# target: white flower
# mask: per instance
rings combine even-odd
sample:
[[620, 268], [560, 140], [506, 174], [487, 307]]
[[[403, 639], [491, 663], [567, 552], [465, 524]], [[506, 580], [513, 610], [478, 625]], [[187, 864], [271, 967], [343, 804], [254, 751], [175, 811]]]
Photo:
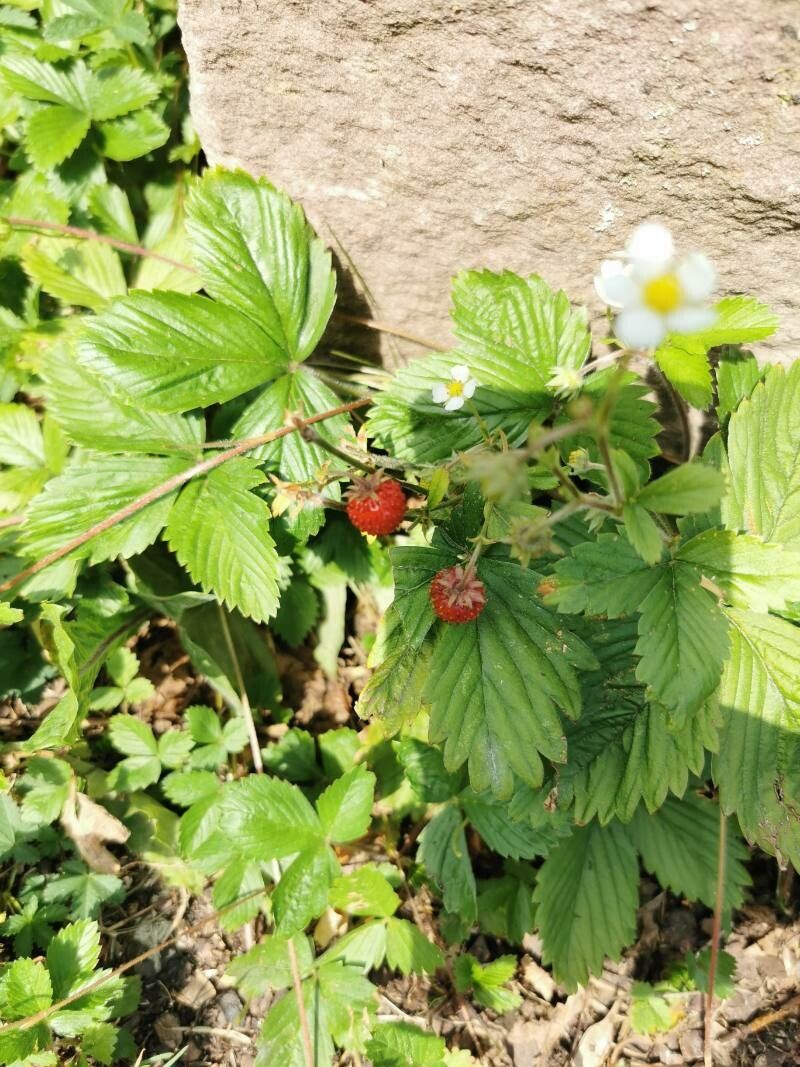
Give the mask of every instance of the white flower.
[[551, 376], [546, 384], [557, 396], [568, 397], [579, 391], [583, 383], [582, 375], [579, 370], [570, 367], [552, 366], [551, 371]]
[[454, 411], [463, 407], [465, 400], [469, 399], [474, 395], [477, 385], [477, 381], [470, 377], [470, 372], [468, 367], [464, 365], [458, 365], [451, 368], [450, 379], [446, 382], [435, 385], [432, 390], [432, 396], [434, 403], [443, 405], [446, 411]]
[[644, 223], [634, 231], [627, 244], [624, 260], [607, 260], [601, 263], [600, 272], [595, 278], [595, 288], [601, 298], [616, 311], [615, 332], [620, 341], [633, 348], [648, 349], [657, 347], [669, 333], [694, 333], [709, 328], [715, 322], [715, 311], [707, 304], [715, 284], [715, 268], [704, 254], [697, 252], [678, 257], [670, 231], [659, 223]]

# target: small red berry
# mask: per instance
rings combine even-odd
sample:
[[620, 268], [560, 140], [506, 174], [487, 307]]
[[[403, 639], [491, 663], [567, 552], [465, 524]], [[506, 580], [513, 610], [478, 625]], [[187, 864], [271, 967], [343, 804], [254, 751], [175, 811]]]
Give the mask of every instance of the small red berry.
[[398, 483], [390, 479], [386, 479], [379, 472], [354, 480], [354, 486], [347, 492], [348, 501], [346, 510], [351, 523], [362, 532], [376, 535], [389, 534], [395, 531], [403, 520], [406, 508], [406, 496]]
[[435, 576], [430, 587], [430, 596], [435, 613], [442, 621], [456, 623], [465, 623], [473, 620], [480, 615], [486, 604], [486, 593], [484, 583], [471, 571], [466, 571], [462, 565], [456, 565], [439, 571]]

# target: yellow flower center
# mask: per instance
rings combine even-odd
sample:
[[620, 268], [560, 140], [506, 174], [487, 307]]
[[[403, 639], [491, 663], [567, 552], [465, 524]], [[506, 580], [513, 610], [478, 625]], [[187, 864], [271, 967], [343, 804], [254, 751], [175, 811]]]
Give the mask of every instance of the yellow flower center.
[[673, 311], [681, 304], [681, 290], [679, 282], [675, 274], [670, 273], [650, 280], [644, 287], [644, 302], [651, 309], [662, 314], [667, 314]]
[[450, 397], [457, 397], [462, 396], [464, 388], [463, 382], [453, 379], [447, 383], [447, 391]]

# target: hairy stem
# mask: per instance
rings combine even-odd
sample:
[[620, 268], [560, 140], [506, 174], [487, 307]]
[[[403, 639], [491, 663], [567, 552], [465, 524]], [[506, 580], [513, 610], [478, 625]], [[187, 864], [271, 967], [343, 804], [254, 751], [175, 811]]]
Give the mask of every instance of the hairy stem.
[[226, 645], [232, 662], [236, 683], [239, 690], [242, 714], [245, 721], [254, 768], [257, 773], [263, 773], [263, 763], [253, 715], [238, 656], [232, 638], [225, 610], [222, 604], [218, 602], [217, 605]]
[[302, 982], [295, 947], [291, 936], [287, 942], [287, 952], [291, 968], [294, 991], [300, 1020], [305, 1062], [306, 1067], [315, 1067], [315, 1061], [314, 1052], [302, 989]]
[[[165, 481], [72, 539], [60, 548], [53, 551], [0, 584], [0, 594], [10, 590], [97, 536], [135, 514], [157, 500], [169, 494], [194, 478], [205, 474], [229, 460], [297, 431], [301, 426], [289, 425], [254, 437], [241, 440], [227, 449], [199, 462]], [[301, 425], [312, 424], [359, 408], [371, 403], [371, 398], [361, 398], [302, 420]]]
[[719, 803], [719, 825], [716, 893], [711, 942], [708, 978], [708, 991], [706, 997], [704, 1025], [704, 1067], [712, 1067], [712, 1035], [714, 991], [720, 940], [722, 914], [724, 906], [724, 892], [726, 857], [727, 817]]
[[23, 229], [37, 229], [51, 231], [61, 236], [95, 241], [137, 256], [155, 259], [177, 268], [192, 273], [198, 273], [195, 267], [156, 252], [143, 246], [126, 242], [92, 230], [45, 220], [13, 216], [3, 216], [0, 220], [11, 227]]

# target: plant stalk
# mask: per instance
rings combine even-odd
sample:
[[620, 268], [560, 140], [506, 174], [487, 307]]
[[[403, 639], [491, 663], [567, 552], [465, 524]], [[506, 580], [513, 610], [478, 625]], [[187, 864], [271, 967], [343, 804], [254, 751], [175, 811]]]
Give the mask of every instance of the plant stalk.
[[708, 978], [708, 989], [706, 997], [704, 1025], [704, 1067], [713, 1067], [712, 1048], [712, 1037], [714, 990], [718, 959], [721, 929], [722, 914], [724, 906], [724, 893], [726, 858], [727, 819], [720, 802], [719, 807], [719, 824], [716, 893], [711, 942]]
[[[205, 474], [229, 460], [297, 431], [301, 426], [289, 425], [257, 436], [241, 440], [229, 448], [193, 465], [157, 486], [72, 539], [60, 548], [56, 549], [0, 584], [0, 593], [6, 592], [64, 557], [77, 548], [177, 489], [194, 478]], [[366, 397], [345, 404], [302, 420], [301, 425], [312, 424], [359, 408], [371, 403], [371, 399]]]

